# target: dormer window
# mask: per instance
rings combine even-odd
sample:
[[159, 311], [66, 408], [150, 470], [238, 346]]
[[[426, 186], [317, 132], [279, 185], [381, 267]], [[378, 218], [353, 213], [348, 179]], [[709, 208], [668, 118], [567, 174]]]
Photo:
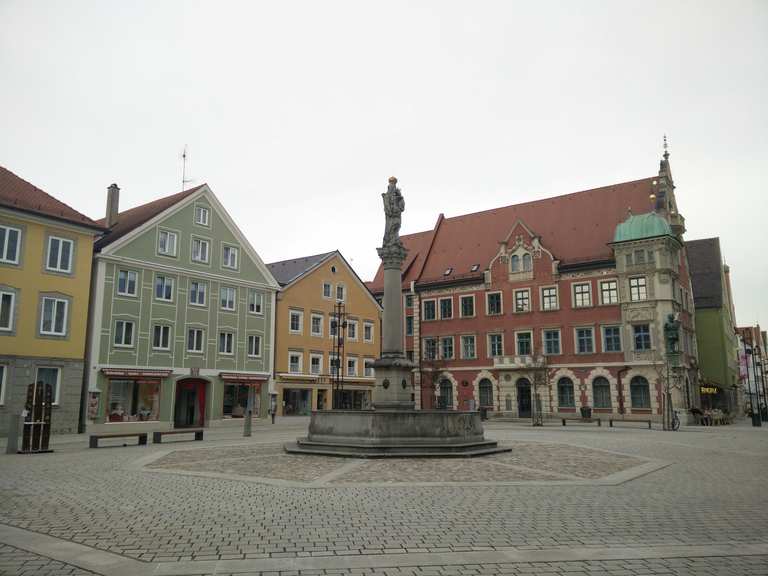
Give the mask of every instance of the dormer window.
[[522, 258], [523, 266], [523, 270], [526, 271], [531, 271], [532, 269], [532, 260], [531, 255], [526, 253], [527, 254], [524, 254]]
[[511, 258], [511, 271], [514, 272], [519, 272], [520, 270], [520, 259], [518, 255], [513, 255]]
[[532, 269], [532, 258], [529, 253], [525, 252], [526, 253], [512, 255], [510, 259], [510, 270], [512, 273], [525, 272], [530, 272]]
[[448, 276], [449, 275], [453, 272], [453, 268], [451, 266], [444, 271], [444, 276]]
[[479, 264], [473, 264], [471, 267], [471, 272], [475, 272], [478, 271], [479, 267]]

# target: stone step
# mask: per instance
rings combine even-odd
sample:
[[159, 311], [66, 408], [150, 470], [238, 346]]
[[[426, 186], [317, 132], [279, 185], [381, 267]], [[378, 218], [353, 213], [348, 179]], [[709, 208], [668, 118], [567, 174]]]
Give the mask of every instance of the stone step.
[[428, 444], [398, 445], [393, 444], [381, 445], [368, 445], [337, 443], [329, 443], [311, 442], [300, 438], [297, 442], [284, 445], [285, 451], [290, 454], [308, 454], [330, 456], [360, 458], [429, 458], [438, 457], [442, 458], [471, 457], [487, 455], [511, 451], [511, 447], [499, 447], [496, 441], [487, 441], [476, 443], [441, 445]]

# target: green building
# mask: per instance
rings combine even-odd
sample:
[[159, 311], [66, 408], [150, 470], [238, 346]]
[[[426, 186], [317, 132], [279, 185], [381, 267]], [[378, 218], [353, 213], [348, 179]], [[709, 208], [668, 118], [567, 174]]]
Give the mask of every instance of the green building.
[[97, 241], [92, 284], [85, 400], [90, 428], [97, 431], [139, 430], [208, 425], [221, 419], [244, 416], [250, 389], [255, 389], [254, 413], [266, 417], [269, 381], [273, 372], [274, 314], [278, 284], [207, 184], [124, 211], [118, 212], [119, 188], [113, 184], [108, 190], [106, 218], [102, 222], [110, 231]]
[[718, 237], [686, 242], [691, 273], [694, 298], [696, 333], [701, 381], [698, 392], [700, 404], [703, 409], [718, 408], [738, 415], [741, 402], [739, 396], [739, 376], [737, 360], [738, 342], [735, 331], [736, 321], [730, 286], [729, 268], [723, 262]]

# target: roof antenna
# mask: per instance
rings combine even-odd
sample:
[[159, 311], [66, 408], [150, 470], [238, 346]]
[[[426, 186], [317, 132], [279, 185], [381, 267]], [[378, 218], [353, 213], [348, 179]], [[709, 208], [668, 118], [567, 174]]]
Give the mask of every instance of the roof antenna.
[[187, 183], [193, 182], [193, 179], [186, 179], [186, 174], [187, 152], [187, 145], [185, 144], [182, 155], [183, 164], [182, 173], [182, 187], [181, 189], [183, 192]]

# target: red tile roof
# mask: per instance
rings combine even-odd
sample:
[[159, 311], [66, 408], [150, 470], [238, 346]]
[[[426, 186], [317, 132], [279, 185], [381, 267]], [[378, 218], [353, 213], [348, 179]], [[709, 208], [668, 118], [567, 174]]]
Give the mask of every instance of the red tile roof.
[[[153, 201], [118, 213], [117, 222], [112, 226], [111, 230], [96, 242], [96, 249], [98, 250], [120, 238], [135, 229], [182, 200], [196, 192], [207, 184], [203, 184], [193, 188], [168, 196]], [[103, 217], [98, 221], [102, 226], [106, 222]]]
[[[541, 245], [552, 253], [562, 264], [612, 259], [612, 251], [610, 247], [616, 225], [626, 219], [628, 208], [637, 214], [647, 212], [651, 206], [652, 183], [657, 177], [639, 180], [444, 219], [436, 225], [436, 230], [403, 236], [402, 240], [409, 252], [403, 271], [403, 286], [407, 287], [411, 281], [424, 282], [458, 279], [469, 276], [473, 264], [478, 264], [480, 272], [485, 269], [499, 249], [499, 242], [504, 240], [519, 219], [540, 238]], [[375, 293], [383, 291], [383, 273], [380, 266], [370, 288]], [[411, 259], [419, 260], [418, 266], [408, 266]], [[430, 250], [429, 241], [434, 232], [436, 236]], [[445, 277], [444, 272], [450, 267], [453, 273]]]
[[98, 230], [103, 229], [96, 222], [3, 167], [0, 166], [0, 205], [24, 212], [31, 213]]

